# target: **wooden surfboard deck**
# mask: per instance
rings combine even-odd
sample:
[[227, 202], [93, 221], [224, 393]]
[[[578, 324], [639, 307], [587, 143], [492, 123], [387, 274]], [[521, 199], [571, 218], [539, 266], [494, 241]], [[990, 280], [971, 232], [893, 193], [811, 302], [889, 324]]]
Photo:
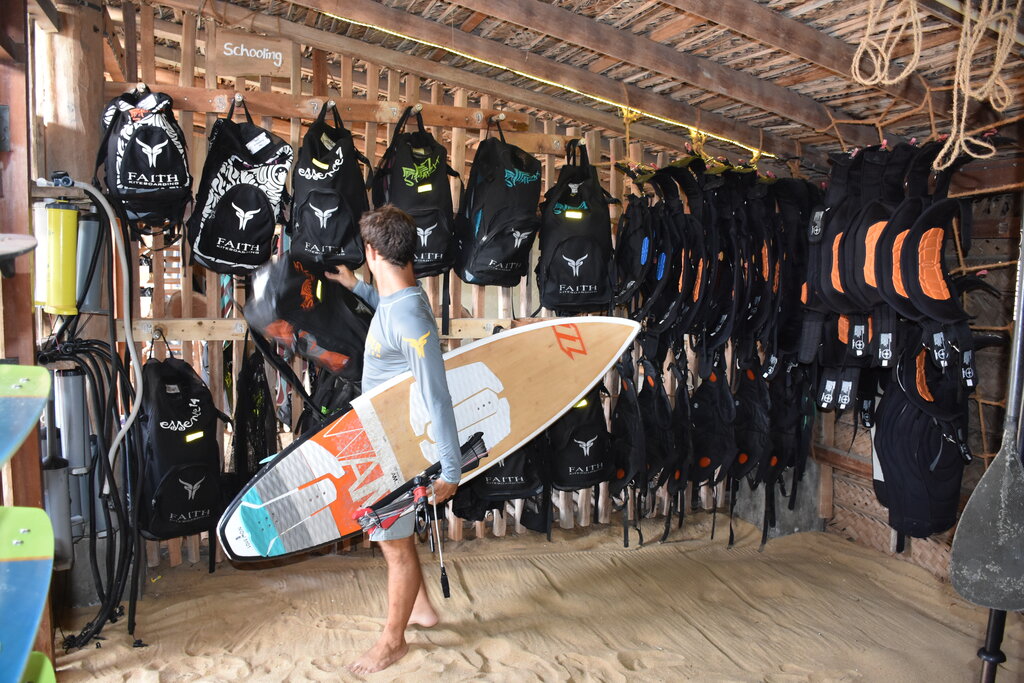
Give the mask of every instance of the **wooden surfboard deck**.
[[[236, 561], [259, 560], [302, 552], [362, 532], [352, 514], [375, 502], [415, 476], [436, 460], [426, 409], [411, 374], [405, 372], [353, 401], [353, 409], [308, 439], [286, 448], [262, 469], [227, 508], [218, 525], [218, 534], [227, 556]], [[489, 453], [475, 469], [462, 475], [462, 483], [471, 480], [541, 432], [583, 397], [629, 346], [640, 328], [634, 321], [608, 317], [557, 318], [515, 329], [465, 345], [445, 355], [445, 363], [460, 439], [464, 443], [474, 432], [482, 432]]]

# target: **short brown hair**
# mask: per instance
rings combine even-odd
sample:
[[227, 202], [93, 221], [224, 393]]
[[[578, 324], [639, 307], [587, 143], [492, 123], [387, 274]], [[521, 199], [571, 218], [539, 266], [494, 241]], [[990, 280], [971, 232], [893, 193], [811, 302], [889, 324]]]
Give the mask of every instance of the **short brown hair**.
[[413, 261], [417, 237], [416, 224], [410, 215], [392, 204], [387, 204], [377, 209], [365, 212], [359, 222], [361, 235], [364, 242], [374, 247], [386, 261], [401, 268]]

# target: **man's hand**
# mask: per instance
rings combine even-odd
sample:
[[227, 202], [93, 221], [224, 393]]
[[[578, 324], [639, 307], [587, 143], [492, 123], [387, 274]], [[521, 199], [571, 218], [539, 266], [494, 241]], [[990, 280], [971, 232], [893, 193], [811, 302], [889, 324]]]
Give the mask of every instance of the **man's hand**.
[[451, 483], [439, 478], [433, 482], [434, 503], [438, 504], [443, 503], [454, 496], [459, 485]]
[[326, 271], [323, 276], [338, 283], [351, 290], [354, 289], [358, 281], [351, 269], [343, 265], [337, 265], [333, 271]]

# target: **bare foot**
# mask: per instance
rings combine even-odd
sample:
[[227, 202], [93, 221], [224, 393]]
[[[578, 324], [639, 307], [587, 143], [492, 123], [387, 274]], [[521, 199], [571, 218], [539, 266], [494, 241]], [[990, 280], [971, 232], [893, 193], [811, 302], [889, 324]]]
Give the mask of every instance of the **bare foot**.
[[431, 628], [439, 623], [439, 617], [428, 601], [426, 607], [421, 607], [418, 603], [414, 608], [407, 624], [419, 626], [425, 628]]
[[381, 639], [358, 659], [348, 667], [351, 672], [358, 674], [368, 674], [378, 672], [392, 665], [406, 655], [408, 651], [408, 644], [403, 640], [397, 645], [386, 643]]

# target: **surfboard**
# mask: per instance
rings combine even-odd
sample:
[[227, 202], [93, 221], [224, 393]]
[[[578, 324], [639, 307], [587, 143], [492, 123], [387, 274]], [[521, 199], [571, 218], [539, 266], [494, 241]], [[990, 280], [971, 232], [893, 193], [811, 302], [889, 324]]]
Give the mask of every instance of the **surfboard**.
[[50, 391], [50, 374], [45, 367], [0, 364], [0, 464], [4, 463], [21, 445], [37, 422], [47, 402]]
[[0, 681], [5, 673], [13, 673], [16, 681], [24, 669], [32, 648], [48, 594], [53, 561], [54, 539], [50, 520], [44, 509], [24, 507], [0, 507], [0, 612], [3, 616], [0, 620]]
[[[352, 514], [382, 498], [419, 474], [436, 459], [427, 411], [411, 373], [402, 374], [353, 400], [351, 410], [314, 435], [282, 451], [261, 470], [226, 509], [218, 525], [218, 537], [227, 556], [234, 561], [251, 561], [297, 554], [362, 532]], [[463, 346], [444, 355], [446, 371], [461, 443], [480, 431], [489, 453], [476, 468], [463, 474], [462, 483], [474, 478], [534, 437], [574, 405], [604, 375], [635, 338], [640, 326], [631, 320], [608, 317], [556, 318], [520, 327]]]

